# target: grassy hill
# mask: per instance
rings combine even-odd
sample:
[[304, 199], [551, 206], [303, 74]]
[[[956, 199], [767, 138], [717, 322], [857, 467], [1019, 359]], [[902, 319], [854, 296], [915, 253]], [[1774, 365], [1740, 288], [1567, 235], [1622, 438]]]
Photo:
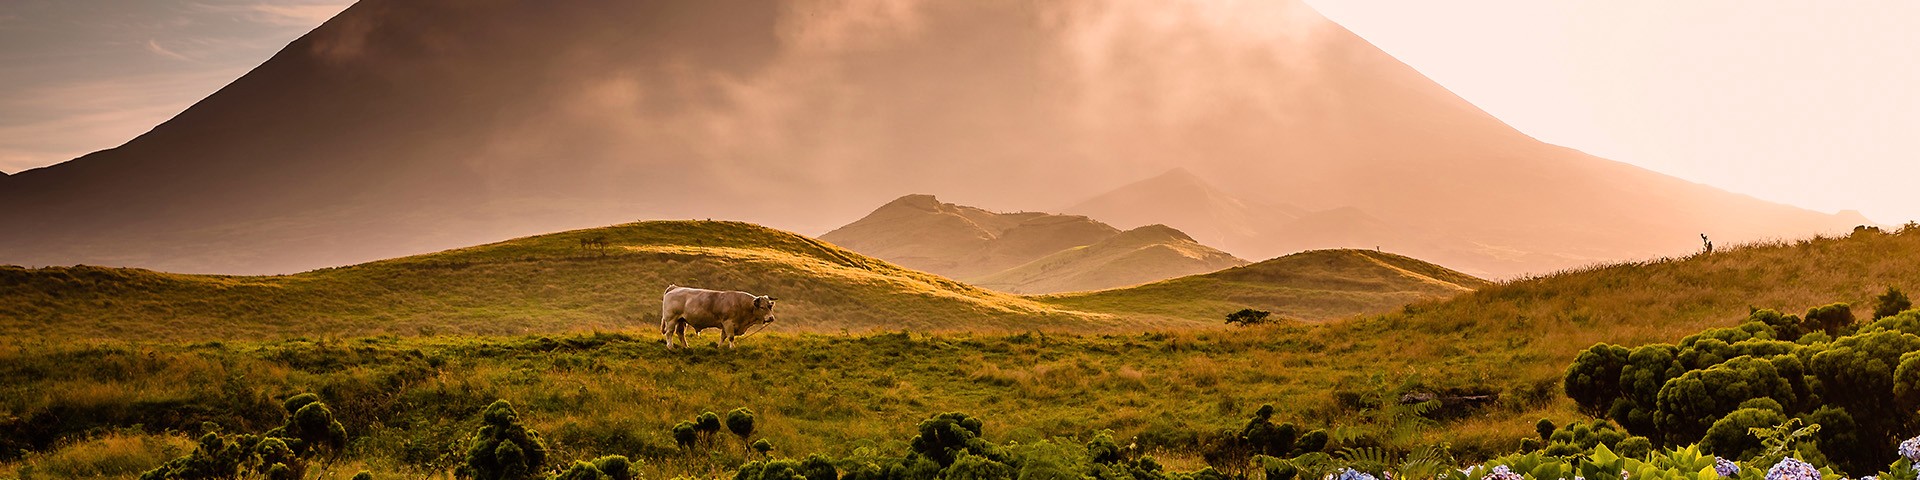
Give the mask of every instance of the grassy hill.
[[[658, 297], [667, 284], [746, 290], [782, 298], [776, 331], [828, 331], [882, 329], [945, 330], [1082, 330], [1150, 326], [1154, 322], [1130, 323], [1104, 315], [1081, 313], [899, 267], [796, 234], [738, 222], [659, 221], [549, 234], [430, 254], [282, 276], [208, 276], [83, 266], [35, 269], [0, 266], [0, 328], [10, 335], [56, 339], [224, 340], [316, 336], [499, 334], [657, 328]], [[581, 239], [605, 238], [608, 248], [582, 248]]]
[[[1865, 302], [1888, 286], [1920, 287], [1920, 230], [1736, 247], [1709, 255], [1595, 267], [1500, 284], [1375, 315], [1316, 325], [1130, 334], [944, 332], [905, 334], [774, 333], [745, 340], [737, 351], [664, 351], [648, 332], [470, 338], [453, 336], [176, 343], [24, 340], [13, 334], [0, 349], [0, 429], [38, 443], [15, 445], [38, 452], [78, 438], [72, 449], [95, 444], [79, 432], [142, 424], [163, 437], [207, 419], [254, 431], [278, 421], [272, 401], [300, 391], [318, 391], [336, 406], [357, 442], [345, 465], [409, 477], [441, 464], [474, 427], [477, 409], [496, 398], [513, 400], [566, 460], [616, 453], [640, 458], [650, 477], [723, 476], [724, 462], [692, 459], [673, 446], [668, 427], [701, 411], [751, 407], [761, 415], [762, 432], [783, 454], [899, 452], [915, 421], [941, 411], [964, 411], [988, 419], [988, 439], [1029, 443], [1051, 437], [1079, 437], [1107, 429], [1184, 471], [1198, 466], [1194, 444], [1207, 432], [1239, 426], [1251, 409], [1272, 402], [1278, 419], [1315, 427], [1368, 429], [1368, 410], [1354, 400], [1383, 385], [1412, 379], [1428, 391], [1498, 395], [1492, 404], [1458, 413], [1418, 436], [1425, 442], [1447, 441], [1463, 459], [1511, 450], [1543, 416], [1563, 425], [1580, 416], [1559, 393], [1558, 378], [1577, 352], [1594, 343], [1670, 342], [1705, 327], [1735, 324], [1754, 306], [1796, 311], [1834, 301]], [[774, 261], [856, 277], [894, 270], [796, 236], [741, 224], [657, 222], [523, 239], [427, 256], [286, 277], [248, 278], [176, 276], [137, 272], [156, 283], [191, 283], [203, 293], [269, 283], [293, 291], [297, 278], [320, 283], [348, 271], [393, 273], [372, 284], [409, 288], [398, 265], [411, 262], [517, 275], [510, 265], [630, 264], [621, 275], [667, 263]], [[1257, 281], [1289, 282], [1304, 290], [1332, 291], [1378, 282], [1478, 285], [1472, 278], [1402, 257], [1366, 251], [1318, 251], [1209, 274], [1128, 289], [1027, 299], [958, 287], [935, 289], [953, 297], [942, 309], [1139, 312], [1175, 319], [1233, 305], [1207, 305], [1200, 292], [1231, 291]], [[604, 260], [575, 253], [580, 234], [605, 234], [619, 247]], [[933, 286], [910, 273], [878, 275], [887, 293]], [[1370, 265], [1379, 276], [1311, 280], [1329, 269], [1352, 270], [1349, 265]], [[81, 304], [69, 289], [14, 304]], [[1030, 316], [971, 313], [952, 321], [1010, 322]], [[18, 272], [6, 276], [7, 299], [24, 298]], [[669, 238], [699, 233], [698, 246], [671, 245]], [[218, 298], [171, 308], [213, 310]], [[535, 272], [498, 281], [540, 284]], [[442, 331], [479, 331], [450, 320]], [[220, 306], [233, 313], [262, 305]], [[378, 308], [420, 308], [399, 301]], [[730, 249], [755, 252], [708, 258]]]
[[1121, 313], [1135, 317], [1184, 319], [1217, 323], [1224, 313], [1246, 308], [1268, 310], [1283, 318], [1316, 321], [1339, 319], [1365, 313], [1379, 313], [1418, 301], [1446, 298], [1489, 285], [1488, 282], [1426, 262], [1394, 254], [1365, 250], [1321, 250], [1304, 252], [1212, 273], [1183, 277], [1129, 288], [1048, 296], [1039, 299], [1067, 308]]
[[1422, 302], [1348, 326], [1366, 331], [1389, 332], [1403, 338], [1443, 339], [1450, 345], [1439, 353], [1474, 349], [1476, 345], [1520, 345], [1542, 358], [1511, 364], [1514, 375], [1541, 377], [1558, 374], [1578, 351], [1600, 341], [1626, 345], [1673, 341], [1706, 328], [1733, 325], [1744, 319], [1752, 308], [1770, 308], [1793, 314], [1834, 302], [1847, 302], [1870, 310], [1873, 299], [1891, 285], [1910, 291], [1920, 288], [1920, 229], [1909, 227], [1893, 234], [1865, 228], [1849, 236], [1748, 244], [1720, 250], [1712, 254], [1595, 266], [1490, 286], [1443, 301]]
[[1017, 293], [1047, 293], [1100, 290], [1141, 284], [1177, 276], [1201, 274], [1247, 264], [1244, 260], [1199, 243], [1180, 231], [1163, 225], [1150, 225], [1126, 231], [1092, 244], [1063, 250], [1022, 265], [987, 276], [968, 279], [969, 283], [992, 289]]

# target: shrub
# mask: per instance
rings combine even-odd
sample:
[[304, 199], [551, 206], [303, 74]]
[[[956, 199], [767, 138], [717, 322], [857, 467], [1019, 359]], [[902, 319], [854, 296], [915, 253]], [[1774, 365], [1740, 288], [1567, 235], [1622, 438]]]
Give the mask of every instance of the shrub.
[[917, 433], [909, 443], [914, 452], [934, 461], [944, 468], [953, 464], [962, 452], [981, 456], [987, 460], [1000, 461], [1006, 459], [998, 448], [982, 439], [983, 422], [977, 418], [971, 417], [963, 413], [951, 412], [940, 414], [921, 422], [917, 427]]
[[1844, 303], [1835, 303], [1813, 308], [1806, 313], [1803, 320], [1806, 324], [1805, 331], [1823, 331], [1829, 335], [1841, 335], [1843, 331], [1855, 323], [1855, 319], [1848, 304]]
[[1762, 446], [1759, 439], [1750, 434], [1751, 429], [1774, 427], [1786, 422], [1786, 417], [1777, 410], [1758, 408], [1743, 408], [1727, 415], [1714, 422], [1701, 440], [1701, 450], [1723, 457], [1737, 459], [1753, 458], [1761, 453]]
[[694, 422], [695, 429], [700, 432], [703, 436], [708, 437], [718, 433], [722, 428], [722, 424], [719, 416], [712, 411], [704, 412], [697, 416]]
[[672, 427], [672, 434], [677, 444], [684, 449], [690, 449], [694, 447], [699, 438], [699, 434], [693, 422], [683, 421]]
[[1248, 326], [1267, 322], [1272, 312], [1248, 308], [1235, 312], [1231, 313], [1226, 316], [1226, 323], [1231, 325]]
[[820, 454], [814, 453], [809, 455], [799, 464], [799, 473], [808, 480], [837, 480], [839, 472], [831, 460]]
[[1886, 292], [1876, 298], [1876, 305], [1872, 319], [1875, 320], [1896, 315], [1912, 308], [1912, 302], [1898, 287], [1888, 286]]
[[944, 478], [948, 480], [999, 480], [1013, 478], [1013, 468], [1006, 464], [980, 455], [976, 455], [962, 451], [945, 471]]
[[[286, 423], [261, 435], [225, 435], [212, 431], [199, 438], [194, 451], [185, 456], [176, 458], [139, 476], [144, 480], [174, 480], [228, 478], [251, 474], [274, 480], [293, 480], [304, 477], [309, 459], [314, 456], [340, 454], [347, 442], [346, 431], [316, 394], [305, 393], [288, 398], [281, 406], [290, 415]], [[213, 425], [207, 425], [208, 430], [218, 430]]]
[[483, 411], [483, 425], [476, 433], [467, 452], [462, 473], [478, 480], [520, 480], [529, 479], [540, 472], [546, 461], [547, 449], [539, 434], [522, 425], [517, 413], [510, 403], [504, 400], [497, 400]]
[[1117, 464], [1124, 459], [1121, 449], [1113, 440], [1109, 431], [1102, 431], [1094, 436], [1088, 443], [1086, 447], [1091, 461], [1098, 464]]
[[1542, 441], [1550, 439], [1556, 428], [1555, 424], [1549, 419], [1542, 418], [1536, 422], [1535, 429]]
[[741, 439], [743, 443], [747, 443], [747, 441], [754, 431], [755, 427], [755, 418], [753, 413], [749, 408], [742, 407], [731, 411], [727, 415], [725, 423], [728, 430]]

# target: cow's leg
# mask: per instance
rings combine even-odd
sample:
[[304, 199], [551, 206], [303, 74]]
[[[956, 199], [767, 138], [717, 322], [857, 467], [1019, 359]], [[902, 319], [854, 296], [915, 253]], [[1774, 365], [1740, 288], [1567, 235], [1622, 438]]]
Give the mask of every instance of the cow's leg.
[[674, 325], [674, 333], [677, 337], [681, 348], [686, 348], [688, 345], [685, 336], [688, 326], [688, 322], [680, 321]]
[[[669, 350], [676, 348], [674, 340], [674, 335], [680, 330], [680, 326], [685, 324], [676, 320], [665, 323], [662, 327], [664, 341]], [[679, 346], [684, 347], [685, 345], [684, 338], [683, 336]]]
[[722, 334], [722, 339], [727, 348], [731, 349], [735, 347], [734, 338], [736, 333], [733, 328], [731, 322], [723, 322], [721, 326]]
[[661, 323], [660, 327], [668, 350], [674, 349], [672, 337], [674, 326], [679, 323], [678, 313], [673, 311], [670, 307], [663, 305], [660, 319]]

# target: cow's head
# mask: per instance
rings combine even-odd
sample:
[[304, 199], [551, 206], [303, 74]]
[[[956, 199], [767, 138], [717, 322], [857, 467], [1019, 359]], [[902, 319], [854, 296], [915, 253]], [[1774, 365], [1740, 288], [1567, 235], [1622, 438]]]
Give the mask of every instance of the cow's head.
[[776, 298], [769, 296], [757, 296], [754, 301], [755, 313], [761, 319], [761, 323], [771, 323], [775, 321], [773, 310]]

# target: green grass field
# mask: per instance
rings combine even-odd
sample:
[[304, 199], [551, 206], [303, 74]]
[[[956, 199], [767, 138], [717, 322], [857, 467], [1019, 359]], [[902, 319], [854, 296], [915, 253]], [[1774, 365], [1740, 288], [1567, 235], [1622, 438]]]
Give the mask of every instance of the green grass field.
[[[1499, 394], [1496, 403], [1454, 415], [1420, 436], [1470, 458], [1510, 451], [1542, 416], [1563, 424], [1579, 416], [1558, 390], [1558, 377], [1577, 352], [1594, 343], [1669, 342], [1705, 327], [1734, 325], [1754, 306], [1794, 312], [1835, 301], [1865, 302], [1888, 286], [1920, 285], [1920, 233], [1876, 234], [1740, 247], [1709, 255], [1590, 268], [1484, 287], [1448, 300], [1420, 301], [1393, 312], [1329, 323], [1228, 329], [1186, 317], [1177, 305], [1206, 301], [1220, 289], [1193, 288], [1128, 299], [1108, 295], [1099, 309], [1089, 299], [1008, 297], [905, 271], [793, 235], [776, 249], [765, 248], [767, 229], [728, 223], [720, 235], [701, 221], [685, 232], [626, 226], [592, 233], [619, 236], [605, 259], [578, 251], [580, 231], [282, 278], [184, 276], [110, 269], [6, 270], [0, 312], [0, 436], [19, 457], [0, 466], [0, 475], [53, 464], [66, 471], [153, 458], [210, 419], [237, 430], [256, 431], [281, 421], [273, 402], [297, 392], [316, 391], [334, 405], [355, 441], [337, 474], [363, 469], [408, 478], [445, 468], [484, 405], [500, 397], [522, 406], [522, 414], [566, 460], [621, 453], [638, 459], [650, 478], [718, 475], [739, 457], [689, 457], [675, 448], [667, 428], [700, 412], [749, 407], [761, 413], [763, 433], [783, 455], [901, 450], [914, 422], [941, 411], [964, 411], [988, 419], [988, 437], [997, 441], [1088, 436], [1101, 429], [1154, 450], [1180, 470], [1198, 467], [1192, 443], [1207, 432], [1236, 427], [1259, 404], [1274, 403], [1280, 419], [1318, 428], [1372, 428], [1350, 399], [1380, 383], [1416, 378], [1427, 391]], [[782, 309], [809, 295], [877, 304], [873, 311], [845, 312], [823, 302], [807, 312], [899, 328], [930, 326], [931, 333], [778, 332], [749, 337], [733, 352], [712, 347], [713, 333], [697, 336], [693, 351], [666, 352], [654, 327], [604, 319], [649, 314], [595, 303], [629, 295], [657, 295], [652, 284], [679, 280], [658, 265], [706, 268], [748, 265], [769, 273], [697, 280], [739, 282], [783, 297]], [[780, 291], [824, 274], [849, 280], [796, 295]], [[1127, 315], [1165, 303], [1161, 319]]]

